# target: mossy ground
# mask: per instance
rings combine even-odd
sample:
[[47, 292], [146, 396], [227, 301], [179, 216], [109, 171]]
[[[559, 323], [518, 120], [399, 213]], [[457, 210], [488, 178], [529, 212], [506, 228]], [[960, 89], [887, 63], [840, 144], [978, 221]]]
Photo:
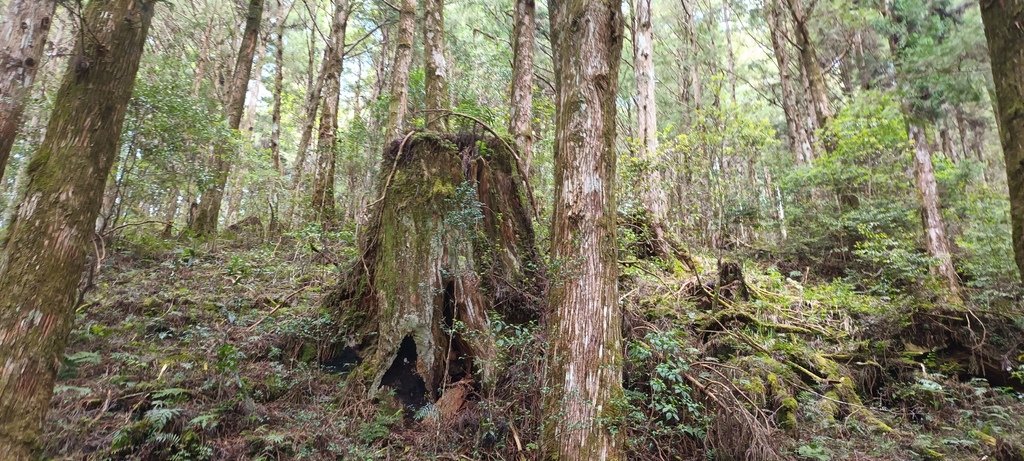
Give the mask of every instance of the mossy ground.
[[[352, 254], [350, 241], [316, 237], [317, 252], [311, 251], [307, 235], [264, 242], [241, 238], [212, 246], [150, 240], [143, 244], [124, 241], [111, 251], [94, 290], [79, 313], [46, 426], [46, 455], [61, 459], [539, 459], [539, 381], [543, 367], [544, 336], [538, 326], [495, 323], [499, 356], [495, 368], [499, 385], [486, 395], [473, 395], [474, 404], [456, 420], [439, 425], [430, 421], [430, 407], [414, 414], [385, 396], [376, 403], [345, 393], [345, 376], [324, 365], [337, 351], [338, 325], [320, 306], [322, 295], [337, 283], [338, 271], [331, 261]], [[751, 298], [709, 297], [716, 275], [713, 260], [696, 258], [702, 268], [700, 281], [682, 267], [669, 268], [645, 261], [627, 261], [622, 267], [621, 292], [626, 314], [626, 394], [605, 423], [628, 433], [630, 459], [779, 459], [808, 460], [1021, 459], [1024, 407], [1019, 390], [993, 385], [924, 338], [903, 337], [928, 303], [866, 296], [841, 283], [803, 284], [753, 263], [742, 266]], [[1015, 355], [1007, 365], [1020, 366]]]

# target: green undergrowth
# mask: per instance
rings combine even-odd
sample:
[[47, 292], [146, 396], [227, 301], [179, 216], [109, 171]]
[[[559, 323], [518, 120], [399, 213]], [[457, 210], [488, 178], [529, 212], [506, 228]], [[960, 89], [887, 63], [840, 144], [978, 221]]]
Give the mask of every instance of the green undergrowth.
[[[245, 238], [198, 243], [131, 237], [114, 246], [77, 317], [46, 426], [46, 455], [54, 459], [515, 459], [541, 459], [539, 441], [545, 335], [537, 323], [517, 324], [493, 318], [498, 355], [493, 365], [497, 386], [470, 394], [468, 408], [454, 421], [436, 424], [432, 405], [413, 411], [385, 394], [373, 401], [346, 393], [346, 376], [330, 364], [342, 349], [340, 327], [321, 307], [322, 296], [338, 282], [338, 262], [351, 259], [352, 235], [307, 229], [275, 239]], [[950, 308], [911, 296], [874, 296], [841, 281], [805, 284], [762, 264], [728, 265], [697, 257], [699, 276], [683, 265], [623, 260], [619, 293], [624, 307], [625, 393], [601, 423], [624, 433], [629, 460], [840, 460], [1023, 459], [1024, 409], [1020, 344], [1024, 322], [1008, 314], [977, 308]]]
[[1021, 373], [1021, 321], [1018, 315], [975, 309], [936, 306], [910, 296], [883, 297], [862, 293], [843, 281], [806, 285], [753, 262], [742, 266], [741, 277], [719, 278], [715, 260], [705, 259], [699, 278], [676, 267], [673, 274], [649, 262], [635, 261], [625, 266], [622, 287], [627, 308], [627, 386], [633, 410], [629, 434], [631, 459], [662, 459], [682, 446], [709, 459], [797, 459], [820, 460], [867, 459], [1022, 459], [1024, 455], [1024, 382]]
[[335, 417], [341, 376], [323, 371], [316, 359], [330, 347], [336, 329], [330, 316], [319, 308], [322, 291], [336, 280], [336, 270], [328, 259], [344, 251], [342, 245], [326, 246], [302, 232], [270, 241], [240, 238], [204, 243], [143, 238], [120, 242], [105, 260], [95, 288], [80, 307], [46, 426], [46, 454], [56, 459], [276, 459], [309, 456], [314, 453], [346, 455], [349, 445], [339, 436], [346, 422]]

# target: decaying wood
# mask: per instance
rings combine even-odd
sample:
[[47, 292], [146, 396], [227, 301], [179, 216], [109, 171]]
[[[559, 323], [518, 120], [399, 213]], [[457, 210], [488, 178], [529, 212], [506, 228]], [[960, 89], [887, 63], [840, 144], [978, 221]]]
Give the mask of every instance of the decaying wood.
[[439, 136], [427, 133], [413, 133], [391, 143], [384, 156], [378, 182], [378, 200], [371, 205], [369, 229], [360, 238], [360, 258], [352, 264], [336, 290], [326, 299], [326, 306], [336, 312], [342, 328], [343, 346], [360, 358], [348, 380], [375, 396], [382, 387], [392, 387], [401, 401], [412, 406], [438, 400], [447, 384], [469, 378], [485, 387], [495, 378], [492, 368], [496, 353], [490, 326], [493, 314], [518, 323], [538, 318], [537, 301], [540, 295], [541, 266], [535, 247], [525, 184], [506, 141], [470, 136]]

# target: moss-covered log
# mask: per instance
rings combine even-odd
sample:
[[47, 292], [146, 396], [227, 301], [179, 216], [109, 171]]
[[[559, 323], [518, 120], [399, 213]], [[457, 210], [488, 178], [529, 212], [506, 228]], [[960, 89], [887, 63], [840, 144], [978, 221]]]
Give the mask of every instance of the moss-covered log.
[[537, 317], [541, 267], [535, 248], [527, 190], [508, 142], [499, 139], [468, 136], [445, 137], [419, 132], [393, 142], [385, 151], [377, 189], [378, 199], [370, 205], [371, 221], [360, 239], [360, 257], [326, 301], [327, 307], [336, 311], [343, 330], [345, 348], [360, 358], [349, 379], [374, 395], [384, 386], [393, 388], [407, 404], [436, 400], [447, 384], [468, 378], [485, 385], [491, 381], [496, 353], [489, 317], [496, 313], [508, 321], [523, 322]]

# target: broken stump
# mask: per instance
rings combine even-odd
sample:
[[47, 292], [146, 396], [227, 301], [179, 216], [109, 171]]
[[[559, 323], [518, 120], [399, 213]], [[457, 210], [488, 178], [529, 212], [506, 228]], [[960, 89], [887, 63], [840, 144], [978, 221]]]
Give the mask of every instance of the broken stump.
[[449, 383], [470, 381], [487, 386], [493, 382], [496, 348], [491, 328], [492, 316], [498, 315], [508, 322], [523, 322], [538, 319], [542, 267], [535, 246], [528, 189], [509, 144], [501, 139], [469, 135], [447, 136], [416, 132], [392, 143], [385, 151], [377, 184], [376, 200], [369, 205], [370, 223], [360, 237], [359, 257], [324, 302], [339, 318], [345, 350], [359, 359], [349, 376], [349, 383], [363, 387], [372, 397], [383, 387], [390, 387], [406, 405], [417, 406], [437, 400]]

